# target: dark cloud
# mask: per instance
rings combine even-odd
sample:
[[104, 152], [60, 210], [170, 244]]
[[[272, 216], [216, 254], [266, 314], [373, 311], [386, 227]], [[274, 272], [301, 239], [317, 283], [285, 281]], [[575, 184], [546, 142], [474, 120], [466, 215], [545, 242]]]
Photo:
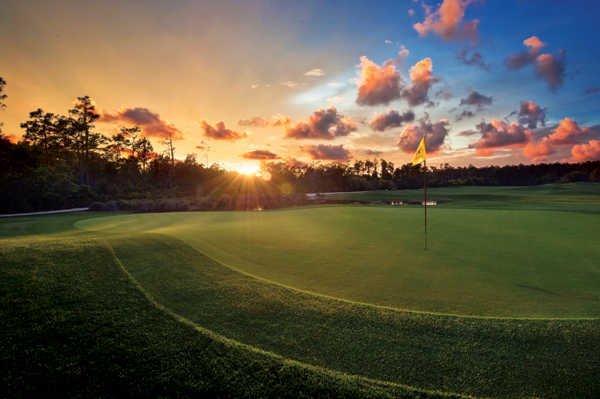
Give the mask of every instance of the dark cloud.
[[560, 50], [557, 55], [546, 53], [540, 54], [541, 49], [546, 45], [536, 35], [524, 40], [523, 44], [530, 49], [519, 53], [513, 54], [506, 58], [504, 62], [506, 67], [510, 70], [520, 69], [530, 64], [535, 64], [535, 69], [536, 75], [546, 81], [551, 91], [556, 91], [563, 83], [565, 74], [566, 54], [565, 50]]
[[479, 132], [482, 136], [476, 143], [469, 145], [469, 148], [475, 148], [479, 156], [487, 156], [491, 155], [494, 149], [498, 148], [518, 145], [519, 146], [525, 145], [531, 138], [531, 132], [521, 125], [516, 123], [507, 124], [507, 123], [496, 119], [492, 119], [491, 123], [482, 122], [476, 126]]
[[369, 125], [374, 131], [383, 131], [389, 128], [398, 127], [407, 122], [411, 122], [415, 119], [415, 115], [413, 111], [409, 110], [406, 111], [402, 114], [394, 110], [390, 110], [386, 113], [376, 114], [373, 118]]
[[247, 152], [241, 156], [247, 159], [264, 160], [268, 160], [279, 159], [279, 157], [275, 154], [267, 150], [254, 150], [256, 151]]
[[123, 122], [139, 126], [142, 130], [143, 134], [148, 137], [167, 138], [171, 137], [172, 139], [177, 140], [183, 139], [183, 133], [173, 125], [161, 119], [159, 114], [151, 111], [147, 108], [139, 107], [129, 108], [121, 110], [114, 114], [103, 113], [98, 121], [112, 123]]
[[484, 62], [483, 57], [479, 52], [475, 52], [469, 56], [467, 48], [463, 48], [456, 58], [466, 65], [472, 66], [476, 66], [486, 71], [491, 71], [491, 65]]
[[449, 125], [447, 120], [441, 120], [436, 123], [432, 123], [426, 118], [424, 118], [419, 121], [419, 125], [409, 125], [405, 127], [400, 135], [398, 145], [403, 152], [411, 153], [415, 151], [422, 137], [426, 135], [426, 148], [427, 152], [436, 152], [442, 146], [449, 131]]
[[368, 156], [376, 156], [376, 157], [381, 155], [382, 153], [383, 155], [383, 151], [372, 150], [370, 149], [365, 149], [367, 150], [363, 150], [364, 154]]
[[483, 106], [492, 104], [493, 100], [492, 96], [488, 97], [476, 91], [471, 91], [467, 97], [461, 100], [460, 105], [467, 105], [476, 106], [480, 110]]
[[475, 115], [472, 111], [466, 110], [464, 110], [457, 116], [456, 121], [461, 121], [461, 120], [470, 118], [474, 116]]
[[350, 133], [358, 129], [358, 125], [354, 121], [339, 114], [333, 105], [326, 110], [322, 109], [317, 110], [309, 117], [307, 122], [292, 123], [289, 119], [285, 123], [286, 128], [285, 137], [299, 139], [320, 139], [331, 140], [341, 136], [346, 136]]
[[360, 65], [362, 69], [356, 101], [357, 104], [365, 106], [386, 105], [395, 100], [400, 98], [403, 85], [402, 79], [400, 74], [392, 63], [387, 62], [381, 67], [364, 56], [362, 56]]
[[342, 161], [349, 160], [351, 156], [350, 152], [343, 147], [343, 145], [328, 145], [321, 144], [317, 145], [309, 145], [301, 146], [301, 150], [309, 154], [313, 160], [338, 160]]
[[469, 137], [476, 135], [481, 133], [475, 130], [466, 130], [458, 133], [459, 136], [468, 137]]
[[565, 73], [565, 51], [561, 50], [558, 56], [551, 54], [542, 54], [537, 57], [535, 69], [537, 75], [546, 81], [551, 91], [556, 91], [563, 84]]
[[445, 100], [450, 100], [448, 99], [452, 98], [452, 94], [449, 90], [445, 89], [440, 89], [435, 93], [435, 97], [437, 98], [441, 98]]
[[238, 123], [239, 126], [263, 127], [267, 127], [271, 124], [270, 123], [267, 119], [264, 118], [259, 116], [255, 116], [255, 117], [249, 119], [243, 120], [239, 120]]
[[402, 97], [405, 98], [409, 105], [416, 106], [425, 103], [431, 103], [428, 97], [428, 91], [433, 84], [440, 80], [432, 74], [432, 62], [430, 58], [425, 58], [418, 62], [413, 66], [411, 67], [409, 72], [412, 83], [402, 93]]
[[205, 121], [201, 121], [200, 124], [203, 131], [204, 136], [217, 140], [236, 140], [241, 139], [247, 137], [247, 134], [234, 131], [226, 128], [225, 123], [221, 121], [212, 126]]
[[542, 47], [544, 47], [546, 43], [541, 42], [541, 40], [535, 36], [529, 38], [524, 40], [523, 44], [528, 47], [528, 50], [510, 55], [503, 61], [506, 67], [511, 70], [521, 69], [527, 65], [534, 63]]
[[539, 122], [543, 126], [545, 126], [545, 110], [540, 107], [531, 101], [521, 101], [520, 105], [520, 109], [518, 113], [518, 119], [520, 124], [526, 125], [529, 129], [533, 129], [537, 128]]
[[584, 93], [585, 94], [589, 95], [590, 94], [595, 94], [600, 92], [600, 87], [593, 87], [585, 90]]

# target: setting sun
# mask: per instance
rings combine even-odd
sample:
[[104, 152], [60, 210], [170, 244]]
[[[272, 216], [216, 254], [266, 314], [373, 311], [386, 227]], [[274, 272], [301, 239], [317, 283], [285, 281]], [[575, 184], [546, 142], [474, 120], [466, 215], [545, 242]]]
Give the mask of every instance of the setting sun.
[[252, 163], [243, 163], [232, 167], [232, 171], [233, 170], [241, 174], [249, 176], [258, 176], [260, 173], [260, 167], [258, 164]]

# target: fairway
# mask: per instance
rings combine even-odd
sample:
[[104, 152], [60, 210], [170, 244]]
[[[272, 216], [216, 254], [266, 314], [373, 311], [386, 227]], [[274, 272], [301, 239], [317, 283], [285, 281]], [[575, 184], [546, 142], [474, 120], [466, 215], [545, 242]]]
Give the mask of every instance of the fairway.
[[418, 311], [479, 316], [571, 318], [600, 316], [600, 265], [600, 251], [595, 234], [600, 221], [600, 215], [545, 211], [475, 210], [437, 208], [430, 210], [429, 250], [423, 251], [423, 213], [419, 207], [318, 207], [303, 209], [241, 213], [229, 212], [121, 215], [78, 222], [76, 227], [106, 233], [161, 233], [180, 240], [221, 263], [255, 276], [298, 289], [349, 300]]

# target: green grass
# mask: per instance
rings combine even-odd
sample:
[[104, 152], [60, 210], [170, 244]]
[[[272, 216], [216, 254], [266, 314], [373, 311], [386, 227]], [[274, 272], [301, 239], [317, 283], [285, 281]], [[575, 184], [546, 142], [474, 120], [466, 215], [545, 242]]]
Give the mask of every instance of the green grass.
[[[543, 191], [556, 192], [556, 186], [537, 187], [514, 196], [512, 188], [493, 188], [500, 195], [516, 197], [502, 209], [492, 200], [485, 206], [471, 198], [452, 202], [431, 210], [431, 250], [422, 251], [422, 210], [417, 207], [319, 207], [263, 212], [166, 213], [125, 215], [83, 214], [0, 220], [0, 305], [0, 316], [7, 326], [0, 331], [0, 356], [9, 371], [1, 377], [9, 397], [25, 396], [52, 390], [71, 396], [153, 396], [195, 396], [208, 393], [221, 397], [441, 397], [440, 391], [486, 397], [594, 398], [600, 396], [600, 354], [596, 349], [600, 341], [600, 256], [595, 237], [600, 219], [594, 199], [600, 185], [569, 185], [562, 195], [571, 212], [563, 212], [560, 200], [544, 198]], [[487, 188], [468, 188], [485, 197]], [[468, 195], [460, 188], [461, 193], [446, 192], [448, 196]], [[518, 203], [537, 204], [528, 209]]]
[[[471, 209], [476, 208], [522, 210], [558, 210], [579, 212], [600, 213], [600, 183], [570, 183], [568, 184], [551, 184], [535, 186], [487, 187], [468, 186], [456, 187], [428, 188], [428, 199], [440, 201], [440, 206], [446, 208], [452, 208]], [[327, 198], [360, 201], [423, 201], [423, 188], [414, 190], [376, 191], [357, 193], [343, 193], [327, 196]]]
[[141, 214], [91, 219], [77, 223], [79, 227], [99, 232], [130, 233], [152, 232], [174, 237], [222, 263], [256, 276], [298, 289], [354, 301], [428, 312], [481, 316], [566, 318], [600, 317], [600, 247], [597, 243], [597, 229], [600, 224], [600, 215], [550, 211], [471, 210], [435, 208], [430, 211], [429, 250], [423, 251], [423, 216], [421, 208], [362, 207], [328, 207], [269, 212], [236, 212]]

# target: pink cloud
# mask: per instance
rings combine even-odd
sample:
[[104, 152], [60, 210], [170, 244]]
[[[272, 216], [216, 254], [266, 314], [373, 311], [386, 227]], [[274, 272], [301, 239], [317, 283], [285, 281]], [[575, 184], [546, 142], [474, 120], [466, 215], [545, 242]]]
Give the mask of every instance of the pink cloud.
[[409, 72], [412, 84], [403, 91], [402, 97], [406, 99], [410, 106], [415, 106], [428, 101], [428, 92], [433, 83], [437, 82], [439, 79], [433, 76], [432, 72], [433, 66], [430, 58], [424, 58], [411, 67]]
[[471, 21], [463, 21], [466, 6], [478, 0], [444, 0], [437, 10], [431, 12], [431, 7], [424, 5], [426, 17], [424, 21], [413, 25], [414, 29], [418, 32], [421, 37], [425, 37], [431, 32], [439, 35], [445, 40], [459, 40], [467, 38], [474, 42], [478, 40], [479, 34], [477, 29], [479, 20], [475, 19]]
[[357, 98], [356, 103], [360, 105], [387, 105], [392, 101], [400, 98], [403, 85], [401, 75], [397, 72], [393, 62], [387, 62], [381, 67], [364, 56], [362, 56], [360, 65], [362, 69]]
[[414, 111], [408, 110], [401, 114], [397, 111], [393, 110], [389, 110], [387, 113], [375, 114], [372, 120], [368, 125], [375, 131], [383, 131], [389, 128], [395, 127], [399, 127], [403, 124], [407, 122], [412, 122], [415, 117]]
[[587, 143], [574, 145], [571, 151], [573, 158], [578, 162], [583, 162], [587, 161], [600, 160], [600, 140], [591, 140]]
[[518, 113], [519, 123], [526, 125], [529, 129], [536, 129], [539, 122], [543, 127], [545, 124], [545, 110], [543, 109], [532, 101], [520, 101], [520, 109]]
[[219, 140], [238, 140], [247, 137], [247, 134], [234, 131], [226, 128], [225, 123], [221, 121], [212, 126], [204, 120], [200, 122], [200, 123], [204, 136], [212, 139]]
[[508, 124], [495, 118], [489, 123], [483, 122], [477, 125], [477, 128], [482, 135], [480, 139], [475, 143], [470, 145], [469, 148], [475, 148], [478, 156], [488, 156], [492, 154], [495, 149], [505, 147], [523, 146], [531, 140], [532, 132], [519, 124], [515, 123]]
[[350, 152], [343, 147], [343, 145], [328, 145], [321, 144], [317, 145], [311, 145], [301, 146], [301, 150], [309, 154], [313, 160], [338, 160], [342, 161], [349, 160], [351, 156]]
[[401, 150], [407, 153], [411, 153], [415, 151], [422, 138], [426, 135], [426, 149], [428, 153], [433, 153], [439, 150], [448, 134], [449, 130], [447, 120], [441, 120], [436, 123], [431, 123], [430, 121], [421, 119], [419, 125], [407, 125], [403, 130], [400, 136], [398, 144]]
[[346, 118], [339, 114], [333, 105], [327, 109], [320, 109], [316, 111], [309, 117], [307, 122], [302, 122], [294, 123], [287, 119], [281, 120], [280, 124], [285, 125], [286, 129], [285, 137], [299, 139], [320, 139], [331, 140], [341, 136], [346, 136], [350, 133], [358, 129], [358, 124], [349, 118]]
[[105, 112], [101, 115], [99, 121], [108, 123], [125, 122], [130, 124], [140, 126], [144, 135], [149, 137], [168, 138], [170, 137], [175, 140], [179, 140], [183, 139], [182, 132], [173, 125], [161, 119], [159, 114], [151, 111], [147, 108], [139, 107], [123, 109], [114, 114], [110, 114]]
[[588, 128], [580, 127], [576, 121], [570, 118], [566, 117], [558, 123], [559, 124], [554, 133], [550, 134], [548, 137], [551, 143], [557, 145], [565, 145], [574, 144], [580, 142], [582, 138], [584, 138], [588, 131]]
[[242, 157], [247, 159], [264, 160], [268, 160], [279, 159], [279, 156], [267, 150], [257, 150], [249, 152], [248, 152], [242, 155]]

